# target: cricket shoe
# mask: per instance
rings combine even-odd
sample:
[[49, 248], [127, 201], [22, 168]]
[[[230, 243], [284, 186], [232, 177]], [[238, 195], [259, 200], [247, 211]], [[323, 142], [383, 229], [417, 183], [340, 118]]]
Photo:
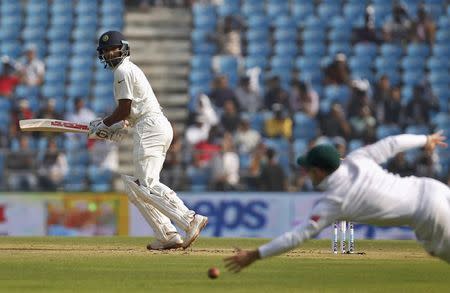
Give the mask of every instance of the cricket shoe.
[[184, 249], [188, 248], [198, 237], [200, 233], [208, 223], [208, 218], [204, 216], [197, 214], [196, 214], [190, 224], [189, 230], [186, 233], [184, 241], [183, 246]]
[[151, 243], [147, 245], [147, 249], [150, 250], [166, 250], [175, 249], [179, 248], [183, 246], [183, 241], [179, 233], [173, 233], [170, 237], [168, 241], [163, 242], [163, 241], [157, 239]]

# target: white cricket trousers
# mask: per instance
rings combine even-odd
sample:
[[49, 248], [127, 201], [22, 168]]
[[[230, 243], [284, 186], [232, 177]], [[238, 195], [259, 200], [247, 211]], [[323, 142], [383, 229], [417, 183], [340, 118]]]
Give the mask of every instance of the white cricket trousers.
[[424, 189], [420, 200], [419, 207], [415, 216], [416, 221], [415, 228], [416, 236], [418, 240], [429, 254], [440, 258], [449, 263], [450, 263], [450, 188], [437, 180], [426, 178], [424, 184]]
[[144, 209], [142, 206], [142, 202], [138, 203], [142, 207], [138, 207], [154, 231], [156, 238], [162, 241], [166, 240], [169, 234], [178, 231], [167, 216], [172, 215], [174, 221], [182, 228], [186, 231], [195, 213], [187, 209], [184, 204], [171, 189], [159, 182], [160, 174], [166, 155], [173, 138], [173, 130], [171, 124], [163, 114], [157, 114], [142, 118], [135, 124], [133, 157], [134, 163], [134, 177], [138, 179], [141, 186], [145, 186], [150, 193], [154, 193], [157, 205], [150, 205], [151, 199], [147, 197], [150, 201], [146, 201]]

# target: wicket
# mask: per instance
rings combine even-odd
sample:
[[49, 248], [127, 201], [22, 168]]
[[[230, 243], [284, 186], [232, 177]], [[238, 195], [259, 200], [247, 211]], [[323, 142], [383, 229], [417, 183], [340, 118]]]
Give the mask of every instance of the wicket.
[[[334, 222], [333, 227], [332, 250], [334, 254], [338, 254], [338, 248], [339, 234], [338, 227], [340, 227], [341, 236], [340, 239], [340, 250], [342, 254], [349, 253], [354, 253], [355, 248], [354, 237], [354, 226], [353, 222], [349, 222], [343, 220]], [[348, 246], [348, 250], [347, 247], [347, 234], [348, 234]], [[350, 233], [347, 233], [347, 223], [348, 223], [348, 232]]]

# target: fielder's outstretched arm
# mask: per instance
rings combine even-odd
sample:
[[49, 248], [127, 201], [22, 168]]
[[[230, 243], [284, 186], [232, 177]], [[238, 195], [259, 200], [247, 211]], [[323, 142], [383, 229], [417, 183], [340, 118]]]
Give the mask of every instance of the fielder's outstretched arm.
[[445, 147], [448, 145], [445, 143], [446, 137], [442, 136], [442, 132], [438, 132], [430, 135], [419, 135], [405, 134], [387, 137], [373, 144], [360, 148], [349, 154], [349, 157], [361, 155], [373, 159], [376, 163], [381, 164], [393, 157], [398, 153], [414, 148], [425, 147], [433, 149], [437, 146]]
[[331, 199], [326, 197], [325, 197], [316, 204], [308, 220], [303, 224], [290, 231], [285, 233], [268, 243], [261, 246], [257, 249], [249, 251], [238, 249], [235, 255], [224, 259], [227, 269], [236, 273], [248, 266], [257, 260], [281, 254], [293, 249], [309, 239], [315, 236], [336, 220], [340, 218], [340, 203]]

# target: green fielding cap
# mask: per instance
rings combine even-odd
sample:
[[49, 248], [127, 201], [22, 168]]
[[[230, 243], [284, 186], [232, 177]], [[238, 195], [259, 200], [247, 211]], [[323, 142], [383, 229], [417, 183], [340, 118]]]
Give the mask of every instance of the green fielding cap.
[[300, 156], [297, 160], [297, 164], [301, 166], [306, 168], [315, 167], [329, 171], [333, 172], [339, 167], [341, 159], [340, 160], [340, 155], [336, 148], [332, 145], [328, 144], [322, 144], [314, 147], [308, 151], [306, 155]]

